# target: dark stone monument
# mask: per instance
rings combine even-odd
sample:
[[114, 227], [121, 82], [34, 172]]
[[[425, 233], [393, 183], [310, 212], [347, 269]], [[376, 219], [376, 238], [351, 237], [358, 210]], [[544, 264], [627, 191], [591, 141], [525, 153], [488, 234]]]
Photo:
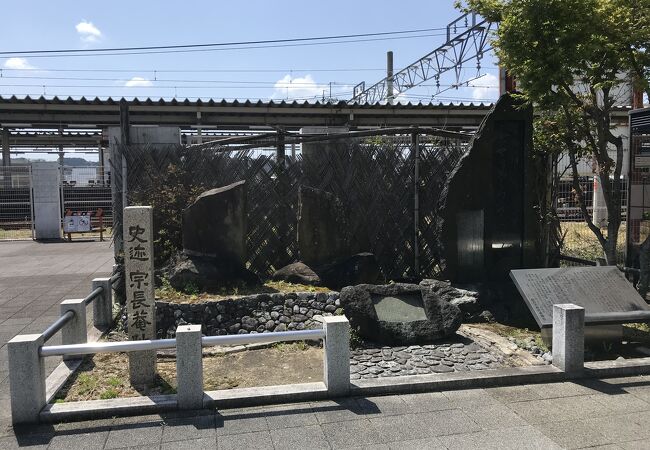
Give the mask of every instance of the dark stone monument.
[[520, 293], [533, 315], [540, 328], [552, 327], [553, 319], [553, 304], [573, 303], [585, 308], [585, 314], [638, 311], [648, 311], [650, 308], [630, 283], [624, 277], [618, 268], [614, 266], [604, 266], [602, 267], [578, 267], [556, 268], [524, 270], [515, 270], [511, 271], [511, 277]]
[[450, 178], [441, 195], [440, 216], [437, 225], [439, 233], [438, 251], [444, 267], [444, 277], [455, 282], [505, 281], [511, 269], [538, 267], [537, 230], [539, 225], [533, 207], [535, 203], [532, 160], [532, 108], [524, 106], [509, 95], [503, 95], [485, 119], [471, 142], [471, 148], [451, 173]]
[[183, 252], [171, 260], [166, 270], [170, 283], [175, 289], [184, 290], [190, 285], [209, 292], [222, 287], [260, 284], [260, 279], [246, 268], [246, 193], [244, 180], [230, 185], [206, 191], [197, 197], [195, 201], [183, 211], [182, 232]]
[[395, 283], [388, 285], [371, 285], [365, 284], [346, 287], [341, 291], [340, 301], [346, 315], [352, 324], [364, 338], [389, 345], [406, 345], [430, 342], [453, 334], [461, 326], [462, 315], [460, 310], [437, 295], [433, 290], [416, 285]]
[[310, 267], [318, 267], [355, 253], [355, 250], [351, 248], [351, 238], [349, 234], [349, 228], [344, 219], [343, 208], [337, 197], [330, 193], [319, 189], [300, 185], [299, 194], [298, 241], [300, 259]]
[[246, 261], [246, 200], [245, 181], [240, 181], [227, 186], [209, 190], [203, 193], [188, 207], [183, 211], [182, 232], [182, 237], [184, 253], [189, 255], [217, 257], [221, 259], [244, 265]]

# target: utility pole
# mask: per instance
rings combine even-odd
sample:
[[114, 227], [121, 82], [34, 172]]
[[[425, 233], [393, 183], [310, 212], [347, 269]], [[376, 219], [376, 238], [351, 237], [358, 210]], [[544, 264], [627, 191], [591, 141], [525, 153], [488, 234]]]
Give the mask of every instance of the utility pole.
[[387, 93], [386, 97], [387, 101], [387, 104], [393, 104], [394, 99], [393, 84], [393, 52], [388, 50], [387, 55], [387, 73], [386, 77], [387, 83]]

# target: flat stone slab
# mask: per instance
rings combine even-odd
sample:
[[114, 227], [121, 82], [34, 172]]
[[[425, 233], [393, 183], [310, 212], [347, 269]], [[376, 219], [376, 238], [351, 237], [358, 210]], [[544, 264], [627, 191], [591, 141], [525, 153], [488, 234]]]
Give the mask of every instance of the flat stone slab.
[[586, 314], [617, 312], [646, 311], [650, 308], [634, 288], [624, 277], [618, 268], [610, 265], [600, 267], [576, 267], [541, 269], [532, 269], [512, 270], [510, 275], [516, 286], [540, 327], [551, 327], [553, 318], [553, 304], [560, 304], [571, 303], [584, 307]]

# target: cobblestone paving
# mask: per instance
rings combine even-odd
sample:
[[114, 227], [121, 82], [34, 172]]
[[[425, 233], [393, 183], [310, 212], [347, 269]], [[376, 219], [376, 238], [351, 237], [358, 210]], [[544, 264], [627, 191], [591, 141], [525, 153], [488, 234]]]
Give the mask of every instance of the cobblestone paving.
[[460, 343], [456, 342], [431, 345], [400, 347], [362, 348], [351, 351], [351, 380], [362, 379], [411, 375], [483, 370], [502, 366], [501, 358], [491, 353], [475, 343]]

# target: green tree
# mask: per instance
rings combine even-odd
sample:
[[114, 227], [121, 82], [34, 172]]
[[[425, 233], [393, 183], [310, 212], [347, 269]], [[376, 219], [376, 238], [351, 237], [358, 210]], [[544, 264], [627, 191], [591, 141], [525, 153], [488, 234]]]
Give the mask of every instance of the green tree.
[[[569, 155], [574, 189], [587, 224], [599, 241], [609, 264], [615, 264], [618, 233], [621, 221], [621, 185], [620, 181], [623, 159], [623, 138], [612, 132], [612, 112], [617, 100], [632, 79], [637, 88], [650, 94], [650, 57], [647, 50], [650, 46], [650, 0], [468, 0], [456, 3], [458, 7], [477, 12], [490, 20], [501, 22], [493, 44], [500, 62], [516, 79], [518, 88], [527, 99], [545, 112], [544, 117], [535, 124], [539, 132], [552, 134], [540, 142], [563, 146], [560, 150]], [[608, 214], [607, 233], [603, 232], [587, 212], [584, 196], [578, 180], [577, 163], [581, 157], [588, 157], [594, 162], [595, 172], [600, 178]], [[616, 149], [616, 155], [613, 159], [607, 151]]]

